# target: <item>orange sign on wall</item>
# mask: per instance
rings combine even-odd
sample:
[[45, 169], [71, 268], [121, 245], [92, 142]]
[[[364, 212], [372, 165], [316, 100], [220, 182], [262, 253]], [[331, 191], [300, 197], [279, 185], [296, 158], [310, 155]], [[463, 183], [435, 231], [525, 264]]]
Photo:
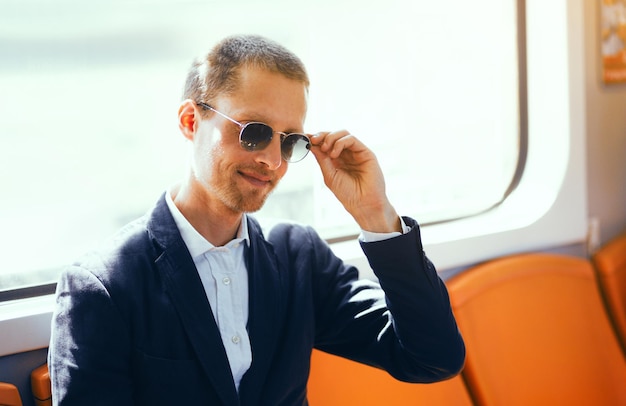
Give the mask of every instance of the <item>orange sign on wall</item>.
[[601, 0], [601, 44], [602, 68], [603, 79], [605, 83], [626, 83], [626, 0]]

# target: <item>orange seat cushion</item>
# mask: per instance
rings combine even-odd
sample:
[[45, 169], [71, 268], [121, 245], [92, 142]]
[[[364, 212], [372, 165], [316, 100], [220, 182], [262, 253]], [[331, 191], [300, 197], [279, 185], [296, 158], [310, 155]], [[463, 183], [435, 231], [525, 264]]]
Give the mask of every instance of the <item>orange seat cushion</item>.
[[17, 387], [12, 384], [0, 382], [0, 405], [5, 406], [22, 406], [22, 402]]
[[51, 383], [47, 364], [44, 364], [33, 370], [31, 374], [31, 387], [36, 406], [49, 406], [52, 404]]
[[460, 273], [447, 281], [453, 309], [467, 348], [467, 356], [464, 376], [474, 398], [479, 405], [626, 405], [626, 363], [603, 307], [590, 260], [545, 254], [528, 254], [494, 260]]

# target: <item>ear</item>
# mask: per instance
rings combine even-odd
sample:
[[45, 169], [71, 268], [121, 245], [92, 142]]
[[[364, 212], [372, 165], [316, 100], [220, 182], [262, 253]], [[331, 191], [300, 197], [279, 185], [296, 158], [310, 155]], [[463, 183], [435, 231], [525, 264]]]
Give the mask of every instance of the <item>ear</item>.
[[184, 136], [189, 140], [193, 141], [195, 133], [198, 127], [199, 122], [201, 118], [194, 102], [189, 99], [185, 99], [181, 104], [178, 111], [178, 120], [179, 128]]

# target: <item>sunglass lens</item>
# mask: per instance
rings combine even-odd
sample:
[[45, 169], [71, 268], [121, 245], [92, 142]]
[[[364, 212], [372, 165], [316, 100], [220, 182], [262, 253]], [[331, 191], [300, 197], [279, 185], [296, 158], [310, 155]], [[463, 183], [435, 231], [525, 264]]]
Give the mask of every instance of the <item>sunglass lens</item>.
[[281, 147], [282, 155], [283, 159], [288, 162], [292, 163], [300, 161], [305, 158], [308, 153], [310, 149], [310, 143], [309, 138], [302, 134], [293, 134], [288, 134], [282, 141]]
[[261, 150], [265, 148], [270, 142], [272, 140], [273, 132], [272, 128], [262, 123], [253, 122], [245, 125], [240, 134], [240, 143], [243, 148], [249, 151]]

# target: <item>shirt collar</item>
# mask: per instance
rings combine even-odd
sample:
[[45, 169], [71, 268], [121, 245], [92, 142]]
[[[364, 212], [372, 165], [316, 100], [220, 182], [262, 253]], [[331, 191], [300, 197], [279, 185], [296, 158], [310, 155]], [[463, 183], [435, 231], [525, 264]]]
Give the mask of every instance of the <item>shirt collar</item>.
[[[166, 191], [166, 202], [182, 238], [188, 249], [193, 259], [216, 247], [204, 238], [189, 222], [175, 205], [169, 191]], [[249, 247], [249, 237], [247, 216], [244, 212], [242, 219], [236, 238], [229, 242], [226, 246], [244, 241]]]

